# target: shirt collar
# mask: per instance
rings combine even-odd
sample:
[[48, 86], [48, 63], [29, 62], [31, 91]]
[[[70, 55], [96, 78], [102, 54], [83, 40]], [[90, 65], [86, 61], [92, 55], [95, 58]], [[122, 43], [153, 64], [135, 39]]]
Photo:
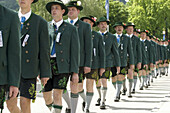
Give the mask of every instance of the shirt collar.
[[[73, 25], [78, 21], [78, 17], [75, 19], [73, 19]], [[71, 25], [70, 21], [72, 20], [69, 18], [68, 18], [68, 21]]]
[[25, 21], [27, 21], [30, 17], [32, 12], [31, 9], [28, 13], [24, 14], [21, 13], [21, 9], [19, 9], [18, 15], [21, 22], [21, 17], [25, 17]]
[[53, 19], [52, 21], [52, 25], [56, 25], [58, 30], [59, 26], [60, 27], [63, 22], [63, 19], [61, 20], [57, 22], [56, 23]]
[[130, 35], [126, 34], [128, 36], [131, 38], [132, 38], [133, 34]]
[[[105, 34], [109, 31], [105, 31], [104, 34]], [[103, 34], [101, 33], [103, 32], [99, 31], [100, 34]]]
[[[118, 39], [118, 34], [116, 32], [116, 36]], [[122, 34], [121, 32], [120, 36], [121, 38]]]
[[142, 40], [145, 42], [146, 40], [147, 39]]

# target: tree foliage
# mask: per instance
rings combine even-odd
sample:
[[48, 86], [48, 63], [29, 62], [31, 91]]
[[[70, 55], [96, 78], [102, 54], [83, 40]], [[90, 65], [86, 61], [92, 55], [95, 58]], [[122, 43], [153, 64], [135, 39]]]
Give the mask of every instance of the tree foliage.
[[37, 2], [38, 3], [32, 4], [31, 8], [34, 13], [41, 16], [42, 17], [48, 21], [51, 21], [52, 19], [52, 18], [50, 14], [46, 9], [46, 4], [49, 2], [51, 2], [51, 0], [41, 0], [40, 2], [40, 0]]
[[[136, 24], [137, 28], [143, 29], [147, 29], [148, 30], [154, 35], [162, 38], [162, 31], [168, 29], [170, 29], [170, 25], [167, 23], [170, 23], [170, 0], [130, 0], [127, 5], [129, 13], [129, 19], [127, 20], [134, 22]], [[168, 35], [167, 33], [166, 37]]]
[[117, 22], [122, 22], [126, 23], [128, 20], [128, 12], [126, 7], [122, 2], [116, 1], [111, 1], [109, 2], [110, 8], [109, 6], [110, 12], [109, 10], [110, 14], [109, 12], [110, 27], [109, 28], [110, 32], [115, 33], [115, 31], [113, 27], [113, 25]]

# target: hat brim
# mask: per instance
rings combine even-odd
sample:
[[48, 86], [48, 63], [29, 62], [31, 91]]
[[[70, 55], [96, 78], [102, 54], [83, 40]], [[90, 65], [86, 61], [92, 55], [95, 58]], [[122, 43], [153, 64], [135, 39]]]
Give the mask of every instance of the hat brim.
[[50, 2], [46, 4], [46, 8], [49, 13], [51, 14], [51, 6], [54, 5], [60, 5], [62, 9], [65, 9], [65, 11], [63, 15], [63, 16], [67, 15], [68, 11], [68, 8], [62, 3], [56, 1], [54, 2]]
[[96, 26], [96, 22], [92, 19], [88, 17], [83, 17], [79, 19], [83, 21], [84, 19], [88, 19], [94, 23], [93, 26], [94, 28]]
[[39, 0], [35, 0], [31, 3], [35, 3]]
[[110, 22], [108, 21], [98, 21], [97, 24], [98, 26], [100, 22], [106, 22], [108, 26]]
[[117, 25], [113, 25], [113, 29], [114, 28], [117, 26], [123, 26], [125, 29], [125, 26], [121, 24], [115, 24]]
[[81, 11], [82, 9], [83, 11], [83, 7], [81, 6], [71, 5], [67, 5], [68, 9], [70, 7], [75, 7]]
[[142, 31], [139, 33], [144, 33], [142, 32], [146, 33], [146, 36], [148, 32]]
[[126, 25], [125, 28], [127, 28], [129, 26], [133, 26], [134, 29], [135, 27], [135, 25]]

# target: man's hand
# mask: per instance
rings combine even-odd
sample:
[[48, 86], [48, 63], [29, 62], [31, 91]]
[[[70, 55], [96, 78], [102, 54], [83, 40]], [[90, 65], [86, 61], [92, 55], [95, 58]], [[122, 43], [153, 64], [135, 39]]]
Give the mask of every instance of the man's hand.
[[148, 69], [148, 65], [145, 64], [143, 67], [147, 69]]
[[105, 71], [105, 69], [104, 68], [100, 68], [100, 76], [102, 76]]
[[91, 72], [91, 68], [89, 67], [84, 67], [84, 74], [86, 74], [90, 72]]
[[130, 69], [134, 70], [132, 69], [134, 69], [134, 65], [130, 65]]
[[79, 81], [79, 77], [77, 73], [73, 73], [72, 78], [72, 82], [74, 83], [78, 83]]
[[47, 82], [49, 79], [50, 78], [45, 77], [47, 78], [41, 78], [41, 83], [44, 87], [45, 86]]
[[9, 95], [10, 99], [12, 99], [16, 97], [18, 93], [19, 92], [18, 87], [12, 86], [10, 86], [9, 91]]
[[138, 69], [141, 69], [141, 63], [138, 63], [137, 66]]
[[116, 75], [117, 74], [121, 73], [120, 72], [120, 67], [116, 67], [117, 71]]

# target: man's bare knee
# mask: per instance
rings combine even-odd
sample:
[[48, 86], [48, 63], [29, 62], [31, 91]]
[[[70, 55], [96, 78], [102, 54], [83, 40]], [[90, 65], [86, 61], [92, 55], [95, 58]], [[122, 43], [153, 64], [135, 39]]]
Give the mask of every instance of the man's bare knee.
[[62, 98], [63, 90], [61, 89], [54, 89], [53, 94], [54, 104], [57, 105], [62, 105]]
[[6, 102], [8, 110], [12, 113], [16, 113], [12, 111], [15, 111], [15, 109], [19, 109], [17, 105], [17, 98], [15, 98], [13, 99], [7, 100]]
[[48, 105], [52, 103], [53, 102], [52, 95], [52, 91], [48, 91], [50, 92], [43, 92], [43, 96], [46, 104]]

